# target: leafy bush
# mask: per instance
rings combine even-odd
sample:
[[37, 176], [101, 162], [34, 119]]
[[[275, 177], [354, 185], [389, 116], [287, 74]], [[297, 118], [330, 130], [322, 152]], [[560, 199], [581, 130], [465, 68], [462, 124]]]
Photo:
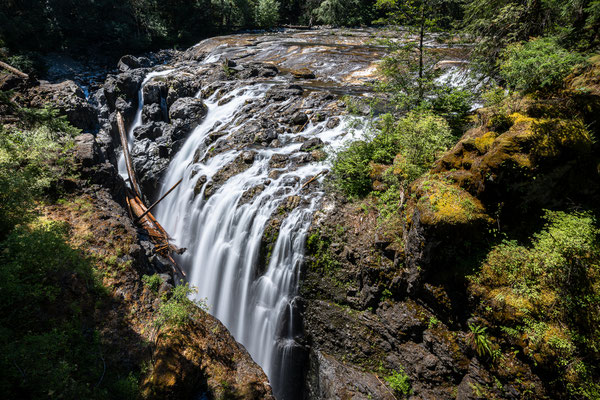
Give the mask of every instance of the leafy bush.
[[340, 152], [336, 154], [332, 169], [335, 179], [336, 184], [343, 192], [352, 197], [357, 196], [363, 196], [371, 192], [370, 163], [373, 157], [374, 147], [373, 141], [367, 138], [365, 139], [356, 141], [351, 143]]
[[564, 78], [578, 65], [584, 63], [585, 59], [582, 55], [568, 51], [560, 46], [554, 38], [539, 38], [523, 43], [510, 44], [503, 52], [500, 65], [500, 74], [510, 88], [526, 93], [530, 93], [540, 90], [551, 90], [562, 87]]
[[155, 274], [150, 276], [148, 275], [143, 275], [142, 278], [142, 282], [152, 291], [156, 293], [158, 293], [158, 291], [163, 281], [162, 280], [159, 274]]
[[399, 120], [394, 128], [394, 132], [402, 157], [399, 165], [404, 171], [403, 175], [409, 182], [417, 178], [429, 169], [438, 156], [450, 146], [455, 140], [452, 136], [447, 122], [442, 118], [430, 113], [424, 112], [411, 112], [405, 117]]
[[412, 387], [411, 389], [410, 379], [402, 368], [392, 372], [392, 374], [386, 377], [385, 380], [390, 386], [390, 387], [395, 393], [400, 395], [406, 398], [412, 393]]
[[431, 99], [432, 110], [437, 114], [445, 118], [449, 125], [454, 135], [461, 136], [464, 128], [468, 120], [473, 102], [473, 95], [471, 91], [446, 86], [438, 89], [434, 96]]
[[482, 298], [482, 307], [488, 310], [488, 319], [496, 320], [511, 337], [518, 335], [524, 339], [525, 352], [535, 363], [553, 372], [564, 387], [568, 387], [571, 395], [592, 398], [584, 393], [599, 393], [597, 366], [600, 362], [600, 252], [599, 230], [595, 218], [591, 213], [547, 211], [545, 216], [546, 224], [543, 230], [533, 235], [530, 246], [523, 246], [514, 241], [507, 241], [495, 247], [490, 253], [480, 273], [471, 279], [471, 289]]
[[60, 143], [52, 140], [53, 132], [46, 127], [41, 127], [26, 131], [14, 130], [7, 131], [0, 127], [0, 202], [2, 206], [0, 210], [0, 238], [7, 234], [13, 226], [24, 221], [28, 215], [27, 210], [31, 208], [33, 199], [49, 187], [51, 182], [55, 181], [71, 172], [72, 158], [63, 154], [63, 149]]
[[380, 122], [379, 133], [373, 137], [368, 137], [351, 143], [336, 155], [333, 165], [333, 172], [337, 186], [350, 196], [363, 196], [371, 192], [371, 180], [370, 175], [373, 163], [389, 165], [393, 164], [394, 174], [401, 177], [402, 181], [409, 183], [427, 171], [440, 153], [446, 150], [454, 141], [447, 123], [444, 119], [424, 110], [419, 112], [415, 111], [396, 121], [391, 115], [385, 115]]
[[197, 292], [195, 288], [190, 287], [188, 283], [183, 283], [173, 288], [171, 295], [168, 299], [161, 301], [158, 311], [158, 315], [155, 324], [159, 327], [167, 325], [183, 326], [190, 320], [195, 310], [199, 307], [206, 311], [208, 306], [203, 302], [190, 300], [189, 296]]

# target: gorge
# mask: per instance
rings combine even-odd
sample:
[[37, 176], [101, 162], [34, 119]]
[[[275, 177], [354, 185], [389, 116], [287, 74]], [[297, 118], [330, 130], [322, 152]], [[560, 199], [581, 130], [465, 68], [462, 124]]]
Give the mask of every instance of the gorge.
[[[197, 298], [206, 301], [210, 313], [221, 320], [267, 374], [278, 399], [298, 399], [303, 397], [302, 383], [307, 355], [300, 312], [302, 300], [298, 295], [306, 238], [315, 211], [321, 208], [322, 184], [329, 167], [325, 152], [335, 154], [346, 141], [367, 135], [366, 118], [345, 116], [342, 96], [373, 96], [370, 84], [375, 78], [376, 65], [386, 49], [375, 42], [380, 32], [370, 29], [299, 31], [265, 34], [247, 34], [208, 39], [182, 53], [166, 65], [141, 70], [129, 69], [120, 76], [141, 78], [137, 97], [127, 98], [122, 110], [130, 119], [129, 138], [134, 164], [146, 196], [157, 199], [183, 177], [183, 183], [154, 211], [177, 245], [188, 250], [177, 260], [188, 274], [191, 285], [198, 288]], [[449, 48], [432, 40], [427, 44], [450, 57], [443, 62], [448, 80], [461, 73], [463, 46]], [[127, 178], [122, 155], [119, 161], [121, 175]]]
[[[597, 398], [598, 281], [597, 200], [600, 195], [598, 134], [600, 59], [591, 57], [560, 77], [560, 89], [527, 92], [495, 87], [483, 93], [490, 77], [470, 74], [471, 36], [425, 33], [421, 47], [415, 29], [299, 27], [210, 37], [187, 49], [124, 56], [100, 84], [80, 80], [51, 82], [0, 75], [0, 111], [14, 138], [6, 155], [25, 142], [37, 158], [37, 142], [24, 141], [17, 120], [30, 121], [32, 134], [58, 141], [67, 155], [40, 163], [60, 171], [45, 187], [47, 198], [35, 201], [35, 221], [14, 222], [13, 235], [23, 235], [23, 228], [57, 236], [39, 261], [29, 261], [33, 275], [46, 267], [61, 290], [44, 290], [32, 321], [63, 321], [85, 351], [68, 374], [86, 373], [89, 384], [45, 393], [97, 393], [99, 398], [324, 400], [329, 399], [506, 399]], [[171, 260], [163, 258], [127, 207], [125, 186], [129, 185], [116, 115], [123, 115], [133, 167], [146, 205], [166, 196], [152, 211], [175, 246], [186, 250]], [[36, 380], [55, 371], [54, 365], [5, 350], [10, 393], [34, 393]], [[28, 248], [12, 236], [0, 248], [0, 260], [9, 267], [16, 253], [29, 260]], [[25, 342], [46, 355], [59, 338]], [[17, 171], [34, 157], [29, 155], [9, 166]], [[17, 306], [7, 301], [4, 313], [14, 319]], [[59, 111], [29, 111], [51, 103]], [[382, 83], [395, 80], [399, 87], [382, 91]], [[15, 285], [0, 290], [16, 294]]]

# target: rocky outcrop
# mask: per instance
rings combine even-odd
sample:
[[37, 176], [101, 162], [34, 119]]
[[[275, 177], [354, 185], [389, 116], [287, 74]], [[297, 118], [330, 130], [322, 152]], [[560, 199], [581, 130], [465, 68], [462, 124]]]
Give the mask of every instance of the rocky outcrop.
[[88, 103], [82, 90], [74, 81], [65, 81], [60, 83], [54, 84], [46, 83], [42, 82], [39, 86], [35, 86], [28, 91], [29, 103], [31, 107], [40, 108], [50, 105], [59, 109], [66, 116], [68, 121], [74, 126], [86, 131], [94, 131], [98, 122], [94, 108]]
[[150, 374], [146, 376], [142, 384], [142, 395], [148, 399], [171, 399], [192, 398], [202, 394], [217, 398], [232, 398], [262, 400], [273, 399], [270, 386], [264, 373], [240, 344], [236, 342], [219, 321], [204, 312], [199, 318], [191, 323], [183, 329], [166, 330], [158, 337], [153, 357], [156, 361]]
[[[157, 327], [156, 320], [161, 302], [170, 295], [174, 281], [169, 264], [154, 255], [147, 236], [137, 231], [124, 209], [112, 199], [114, 180], [124, 183], [112, 165], [111, 179], [101, 180], [107, 168], [92, 134], [84, 134], [76, 137], [73, 151], [83, 179], [71, 200], [47, 208], [45, 212], [49, 218], [67, 222], [72, 228], [72, 239], [86, 255], [97, 261], [96, 267], [103, 278], [103, 283], [112, 299], [94, 314], [95, 323], [102, 328], [99, 333], [103, 346], [104, 360], [108, 366], [117, 364], [140, 377], [141, 399], [172, 399], [189, 398], [204, 394], [210, 398], [273, 399], [269, 382], [260, 367], [256, 365], [243, 347], [237, 343], [221, 323], [199, 308], [192, 311], [186, 324]], [[151, 275], [157, 273], [163, 282], [157, 290], [142, 282], [142, 275]], [[148, 364], [149, 368], [141, 369], [142, 364]], [[85, 214], [80, 208], [85, 206]]]
[[119, 61], [117, 66], [120, 72], [126, 72], [133, 69], [143, 68], [147, 68], [151, 66], [152, 62], [148, 58], [144, 57], [137, 57], [130, 55], [126, 55], [121, 57]]
[[308, 374], [311, 380], [309, 383], [305, 394], [307, 398], [316, 400], [337, 399], [350, 399], [354, 400], [365, 399], [370, 399], [393, 400], [397, 398], [392, 391], [383, 384], [379, 378], [372, 374], [367, 374], [346, 364], [341, 363], [334, 358], [322, 353], [318, 351], [312, 351], [310, 359], [310, 370]]
[[189, 97], [182, 97], [174, 101], [169, 108], [169, 117], [172, 123], [188, 131], [194, 129], [202, 120], [206, 115], [207, 111], [207, 107], [201, 99]]

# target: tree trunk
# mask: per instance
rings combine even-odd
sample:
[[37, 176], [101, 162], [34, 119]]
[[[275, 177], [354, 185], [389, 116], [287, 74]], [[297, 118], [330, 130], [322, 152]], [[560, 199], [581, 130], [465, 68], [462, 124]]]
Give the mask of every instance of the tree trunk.
[[419, 42], [419, 80], [418, 84], [419, 90], [419, 100], [422, 101], [424, 96], [423, 80], [424, 72], [424, 46], [425, 24], [425, 6], [423, 3], [421, 6], [421, 14]]

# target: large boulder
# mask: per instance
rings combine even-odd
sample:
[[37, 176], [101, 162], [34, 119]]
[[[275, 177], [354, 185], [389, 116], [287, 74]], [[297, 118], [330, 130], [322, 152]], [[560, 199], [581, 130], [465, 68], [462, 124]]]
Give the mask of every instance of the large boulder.
[[177, 99], [185, 97], [193, 97], [197, 95], [201, 88], [201, 82], [197, 75], [186, 72], [181, 72], [167, 77], [168, 81], [168, 89], [166, 99], [167, 106], [170, 107]]
[[118, 67], [121, 72], [125, 72], [134, 69], [143, 68], [147, 68], [151, 66], [151, 62], [148, 58], [144, 57], [137, 57], [130, 55], [125, 55], [120, 59], [118, 63]]
[[64, 114], [72, 125], [83, 130], [90, 131], [95, 129], [98, 122], [94, 108], [87, 101], [83, 91], [75, 82], [68, 80], [63, 82], [54, 84], [43, 82], [38, 86], [31, 88], [29, 92], [30, 106], [39, 108], [50, 105], [57, 108]]
[[203, 120], [207, 113], [208, 109], [202, 100], [194, 97], [184, 97], [176, 100], [171, 106], [169, 110], [169, 118], [173, 123], [190, 130], [194, 128]]
[[166, 98], [168, 90], [168, 84], [165, 78], [161, 77], [155, 77], [144, 85], [143, 90], [143, 100], [144, 104], [160, 104], [162, 100]]
[[162, 175], [169, 165], [171, 150], [166, 138], [162, 137], [158, 141], [153, 141], [147, 138], [140, 140], [136, 140], [131, 151], [131, 155], [134, 168], [136, 172], [141, 189], [145, 196], [152, 197], [155, 193], [159, 186], [159, 182]]
[[141, 70], [133, 70], [115, 75], [108, 75], [103, 88], [103, 92], [106, 103], [112, 111], [114, 109], [117, 98], [122, 98], [127, 101], [135, 101], [137, 106], [138, 91], [144, 78], [144, 72]]
[[366, 373], [350, 365], [339, 362], [334, 358], [318, 351], [311, 351], [310, 358], [310, 365], [306, 390], [307, 398], [314, 400], [339, 399], [351, 399], [355, 400], [364, 399], [371, 399], [392, 400], [396, 399], [391, 390], [386, 387], [374, 374]]

